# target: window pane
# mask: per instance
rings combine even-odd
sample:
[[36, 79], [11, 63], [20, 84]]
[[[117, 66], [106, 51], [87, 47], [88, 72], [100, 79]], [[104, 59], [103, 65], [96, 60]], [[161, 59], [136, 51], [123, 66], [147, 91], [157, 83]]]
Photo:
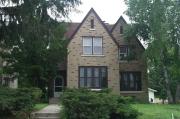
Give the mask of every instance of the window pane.
[[62, 92], [62, 87], [55, 87], [55, 92]]
[[140, 74], [142, 73], [138, 72], [123, 72], [125, 73], [121, 73], [120, 89], [123, 91], [140, 91], [141, 89], [141, 75]]
[[84, 69], [84, 68], [80, 68], [80, 77], [84, 77], [84, 72], [85, 74]]
[[87, 78], [87, 85], [88, 89], [90, 87], [92, 87], [92, 78]]
[[87, 77], [92, 77], [92, 68], [87, 68]]
[[130, 87], [131, 89], [134, 88], [134, 79], [135, 79], [133, 74], [131, 72], [130, 75], [130, 80], [129, 78], [130, 82]]
[[102, 77], [106, 77], [106, 72], [107, 74], [106, 69], [106, 68], [101, 68]]
[[94, 79], [95, 86], [93, 87], [99, 88], [100, 86], [100, 78], [94, 78]]
[[100, 46], [94, 46], [93, 49], [93, 53], [96, 54], [102, 54], [102, 47]]
[[92, 46], [92, 37], [83, 37], [83, 46]]
[[94, 26], [94, 19], [91, 19], [91, 27], [93, 30]]
[[107, 69], [104, 67], [102, 67], [101, 70], [101, 87], [106, 88], [108, 87], [107, 76]]
[[127, 53], [127, 48], [128, 50], [127, 46], [122, 46], [119, 48], [121, 54], [122, 53]]
[[120, 26], [120, 34], [123, 34], [123, 26]]
[[99, 77], [99, 68], [94, 68], [94, 77]]
[[92, 46], [84, 46], [83, 49], [83, 54], [92, 54]]
[[124, 86], [127, 90], [128, 87], [128, 80], [127, 73], [126, 73], [124, 74], [123, 74]]
[[100, 37], [93, 37], [93, 46], [102, 46], [102, 38]]
[[85, 78], [80, 78], [80, 87], [85, 87]]
[[55, 81], [55, 86], [62, 86], [62, 79], [60, 78], [56, 78]]

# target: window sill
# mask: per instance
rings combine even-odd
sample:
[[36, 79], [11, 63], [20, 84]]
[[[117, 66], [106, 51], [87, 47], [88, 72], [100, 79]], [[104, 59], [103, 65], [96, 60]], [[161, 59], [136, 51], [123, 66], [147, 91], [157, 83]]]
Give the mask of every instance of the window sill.
[[119, 60], [119, 63], [137, 63], [139, 61], [137, 60], [128, 60], [130, 61], [126, 60]]
[[101, 91], [103, 89], [89, 89], [92, 91]]
[[105, 57], [105, 55], [80, 55], [83, 57]]
[[120, 91], [121, 94], [125, 94], [129, 93], [133, 94], [138, 93], [144, 93], [144, 91]]
[[95, 31], [95, 29], [88, 29], [91, 31]]

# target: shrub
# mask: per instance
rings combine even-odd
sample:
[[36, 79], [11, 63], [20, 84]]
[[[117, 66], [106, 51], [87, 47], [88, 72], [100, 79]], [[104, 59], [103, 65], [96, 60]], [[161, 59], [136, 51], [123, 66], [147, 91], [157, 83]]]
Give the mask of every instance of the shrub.
[[35, 103], [38, 99], [40, 95], [40, 93], [39, 89], [35, 89], [35, 90], [31, 88], [26, 88], [12, 89], [10, 88], [0, 87], [0, 117], [12, 115], [17, 114], [17, 115], [21, 114], [26, 115], [31, 112], [33, 108]]
[[63, 112], [61, 116], [62, 119], [124, 119], [136, 119], [138, 114], [138, 113], [136, 110], [132, 109], [130, 105], [127, 100], [123, 97], [115, 95], [112, 94], [107, 91], [103, 91], [95, 92], [85, 89], [69, 89], [64, 92], [64, 93], [61, 100], [62, 100], [63, 110]]

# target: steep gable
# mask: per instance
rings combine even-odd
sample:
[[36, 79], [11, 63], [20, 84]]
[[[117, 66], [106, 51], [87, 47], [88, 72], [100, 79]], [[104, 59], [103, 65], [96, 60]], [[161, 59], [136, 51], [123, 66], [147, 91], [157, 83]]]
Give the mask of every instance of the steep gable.
[[103, 27], [108, 34], [114, 42], [117, 46], [118, 45], [117, 41], [115, 39], [112, 34], [111, 34], [109, 29], [104, 23], [99, 16], [92, 7], [89, 12], [87, 14], [83, 20], [78, 26], [74, 32], [74, 34], [73, 32], [71, 36], [70, 37], [70, 41], [68, 42], [72, 42], [71, 41], [78, 31], [82, 26], [84, 23], [85, 22], [86, 22], [88, 17], [91, 15], [93, 15], [96, 20], [97, 18], [97, 20]]
[[[124, 31], [124, 27], [128, 24], [127, 23], [123, 17], [121, 15], [120, 17], [114, 25], [111, 30], [112, 31], [110, 31], [113, 36], [119, 44], [120, 45], [125, 45], [128, 43], [124, 40], [123, 35], [124, 34], [120, 34], [120, 28], [122, 25]], [[146, 49], [144, 47], [137, 37], [133, 38], [135, 39], [131, 39], [134, 40], [137, 45], [144, 50]]]

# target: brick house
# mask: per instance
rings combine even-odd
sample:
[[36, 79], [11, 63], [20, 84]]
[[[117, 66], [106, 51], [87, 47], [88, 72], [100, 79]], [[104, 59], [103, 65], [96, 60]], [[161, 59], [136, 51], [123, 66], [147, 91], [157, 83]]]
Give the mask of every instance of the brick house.
[[[129, 42], [123, 39], [124, 26], [127, 24], [123, 17], [121, 16], [116, 23], [112, 25], [104, 23], [94, 10], [95, 9], [91, 9], [85, 17], [81, 23], [69, 23], [68, 26], [66, 35], [69, 40], [68, 47], [67, 45], [68, 50], [67, 63], [60, 64], [59, 74], [61, 74], [54, 79], [53, 87], [53, 91], [54, 97], [58, 97], [60, 94], [64, 86], [66, 86], [69, 88], [76, 88], [85, 87], [89, 88], [93, 90], [99, 90], [105, 88], [110, 88], [114, 94], [126, 96], [131, 96], [135, 98], [144, 102], [148, 101], [147, 71], [146, 60], [142, 56], [144, 49], [140, 41], [136, 38], [129, 39]], [[133, 53], [134, 57], [130, 60], [127, 60], [129, 55]], [[133, 50], [129, 48], [133, 46]]]

